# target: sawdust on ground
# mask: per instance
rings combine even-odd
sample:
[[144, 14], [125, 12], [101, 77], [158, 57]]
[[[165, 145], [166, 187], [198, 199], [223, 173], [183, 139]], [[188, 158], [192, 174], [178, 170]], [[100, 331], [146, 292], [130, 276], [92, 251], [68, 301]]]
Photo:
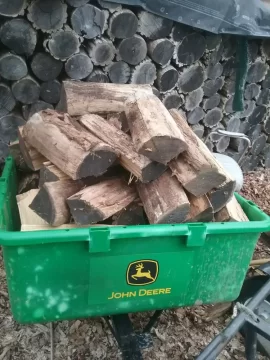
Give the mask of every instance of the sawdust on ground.
[[[226, 325], [231, 320], [232, 309], [226, 304], [215, 306], [204, 306], [193, 308], [183, 308], [165, 311], [152, 331], [153, 347], [143, 351], [144, 359], [150, 360], [167, 359], [173, 360], [190, 359], [195, 359], [200, 352]], [[60, 322], [55, 324], [55, 360], [86, 360], [101, 359], [120, 360], [121, 356], [117, 344], [104, 320], [100, 318]], [[48, 324], [20, 325], [13, 320], [10, 310], [2, 255], [0, 252], [0, 360], [50, 360], [50, 343], [49, 328]], [[246, 174], [245, 184], [242, 192], [246, 198], [253, 200], [266, 212], [270, 214], [270, 171], [263, 170]], [[227, 347], [217, 359], [222, 360], [233, 359], [241, 360], [245, 359], [244, 350], [241, 339], [237, 337], [231, 341]], [[150, 313], [140, 313], [130, 315], [136, 328], [142, 329]], [[270, 257], [270, 252], [266, 242], [260, 241], [257, 246], [254, 258], [263, 257]], [[258, 359], [264, 359], [261, 355]]]

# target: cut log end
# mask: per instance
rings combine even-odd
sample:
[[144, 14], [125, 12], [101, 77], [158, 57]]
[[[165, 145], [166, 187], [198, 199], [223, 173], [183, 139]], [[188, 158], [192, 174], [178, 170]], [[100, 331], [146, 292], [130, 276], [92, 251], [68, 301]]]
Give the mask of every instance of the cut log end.
[[53, 224], [55, 221], [56, 214], [56, 210], [54, 204], [51, 200], [50, 196], [46, 189], [47, 188], [42, 187], [32, 202], [28, 207], [32, 210], [49, 224]]
[[225, 181], [226, 177], [222, 174], [215, 171], [207, 170], [209, 171], [201, 171], [194, 180], [192, 180], [187, 183], [183, 183], [183, 185], [187, 191], [196, 196], [201, 196], [201, 194], [206, 194], [209, 190], [209, 184], [211, 184], [211, 187], [214, 188]]
[[232, 197], [234, 193], [236, 186], [236, 182], [233, 180], [229, 180], [231, 181], [227, 181], [222, 185], [216, 188], [216, 190], [211, 191], [208, 195], [210, 201], [213, 207], [215, 213], [222, 209], [229, 201]]
[[148, 183], [156, 179], [165, 172], [166, 168], [166, 166], [160, 163], [156, 162], [150, 162], [142, 171], [141, 179], [142, 183]]
[[76, 224], [80, 225], [89, 224], [94, 224], [99, 222], [103, 220], [103, 214], [97, 209], [86, 204], [78, 198], [78, 199], [72, 198], [74, 199], [68, 199], [67, 202], [69, 206], [72, 211], [72, 215], [75, 220]]

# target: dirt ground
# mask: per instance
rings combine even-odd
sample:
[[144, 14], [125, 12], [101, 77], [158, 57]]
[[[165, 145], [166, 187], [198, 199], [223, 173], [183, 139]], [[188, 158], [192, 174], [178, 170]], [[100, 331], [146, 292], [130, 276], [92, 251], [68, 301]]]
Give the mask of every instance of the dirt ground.
[[[187, 359], [195, 359], [200, 352], [211, 340], [231, 319], [232, 309], [226, 304], [215, 306], [202, 306], [194, 308], [183, 308], [164, 312], [156, 326], [152, 331], [153, 347], [143, 351], [144, 358], [148, 360], [167, 359], [176, 360]], [[121, 359], [116, 342], [106, 324], [101, 318], [93, 319], [60, 322], [55, 324], [55, 360], [80, 360], [107, 359], [114, 360]], [[39, 325], [21, 326], [13, 320], [10, 311], [1, 251], [0, 254], [0, 360], [50, 360], [50, 346], [49, 325]], [[247, 174], [243, 194], [248, 198], [256, 202], [262, 209], [270, 214], [270, 172], [259, 171]], [[227, 347], [219, 357], [218, 360], [236, 359], [240, 360], [245, 359], [243, 346], [240, 337], [236, 337]], [[270, 258], [270, 248], [266, 242], [261, 240], [258, 244], [253, 258]], [[131, 315], [137, 329], [141, 329], [145, 323], [147, 318], [150, 314], [141, 313]], [[260, 356], [260, 360], [265, 358]]]

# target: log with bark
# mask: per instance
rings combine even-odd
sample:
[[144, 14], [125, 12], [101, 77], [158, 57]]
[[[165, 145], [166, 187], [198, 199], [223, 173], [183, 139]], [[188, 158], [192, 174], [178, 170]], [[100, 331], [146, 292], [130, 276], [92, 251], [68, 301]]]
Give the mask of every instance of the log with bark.
[[144, 155], [153, 160], [161, 163], [166, 164], [181, 153], [186, 150], [186, 144], [181, 131], [177, 126], [171, 115], [159, 99], [153, 95], [144, 95], [138, 94], [126, 101], [125, 106], [125, 110], [130, 130], [135, 147], [139, 154]]
[[25, 121], [19, 112], [12, 112], [8, 114], [1, 117], [0, 118], [0, 139], [7, 143], [7, 144], [17, 139], [18, 127], [19, 127], [25, 124]]
[[[224, 79], [225, 78], [221, 77], [214, 80], [209, 80], [205, 81], [203, 88], [204, 94], [204, 95], [208, 97], [212, 97], [214, 95], [223, 87], [224, 83]], [[202, 75], [201, 76], [202, 78]]]
[[83, 225], [92, 224], [105, 220], [125, 208], [137, 198], [137, 194], [135, 189], [133, 186], [129, 186], [123, 179], [115, 178], [100, 182], [100, 183], [85, 188], [67, 199], [67, 202], [75, 222], [77, 224]]
[[211, 64], [207, 67], [206, 74], [208, 79], [215, 80], [220, 77], [222, 76], [223, 71], [223, 67], [221, 63], [217, 63], [215, 64]]
[[67, 75], [72, 79], [76, 80], [80, 80], [85, 78], [88, 77], [93, 70], [93, 65], [91, 60], [87, 54], [83, 49], [80, 49], [80, 52], [71, 56], [66, 62], [65, 65], [65, 70]]
[[13, 110], [16, 104], [16, 101], [8, 85], [4, 84], [5, 83], [0, 83], [0, 117], [1, 117], [7, 114]]
[[131, 10], [127, 9], [121, 9], [115, 12], [114, 12], [110, 19], [109, 23], [108, 32], [109, 36], [113, 39], [115, 38], [122, 39], [129, 38], [135, 35], [136, 32], [138, 28], [138, 19], [134, 13]]
[[247, 85], [245, 91], [244, 96], [246, 100], [250, 100], [254, 99], [256, 100], [259, 95], [260, 91], [260, 87], [259, 85], [255, 83], [252, 83]]
[[203, 98], [204, 93], [202, 88], [198, 88], [197, 90], [190, 92], [186, 98], [185, 104], [185, 108], [187, 111], [191, 111], [198, 107], [200, 104]]
[[242, 208], [236, 199], [234, 195], [231, 200], [227, 203], [225, 207], [215, 214], [215, 221], [218, 222], [244, 222], [249, 221], [248, 217], [247, 217]]
[[165, 170], [165, 166], [161, 164], [151, 161], [143, 155], [138, 155], [135, 149], [130, 137], [113, 125], [109, 124], [108, 122], [97, 115], [84, 115], [79, 121], [90, 133], [98, 137], [112, 148], [119, 156], [119, 160], [121, 165], [135, 176], [141, 181], [145, 183], [153, 180], [160, 176]]
[[44, 52], [39, 52], [34, 55], [32, 60], [31, 63], [31, 68], [35, 76], [40, 80], [44, 81], [48, 81], [55, 80], [60, 74], [62, 70], [63, 65], [61, 61], [57, 60], [49, 54]]
[[201, 87], [205, 78], [205, 75], [203, 67], [199, 65], [192, 65], [181, 72], [180, 71], [179, 81], [178, 85], [180, 90], [183, 92], [191, 92]]
[[175, 49], [174, 58], [177, 64], [180, 65], [190, 65], [192, 64], [201, 58], [204, 53], [206, 48], [206, 44], [204, 36], [199, 33], [195, 32], [194, 32], [190, 34], [189, 34], [183, 38], [181, 42], [177, 45]]
[[[61, 85], [59, 81], [57, 80], [53, 80], [51, 81], [45, 82], [41, 84], [40, 89], [40, 98], [45, 102], [51, 104], [56, 104], [58, 103], [60, 99]], [[39, 112], [41, 110], [40, 108]]]
[[152, 41], [148, 43], [148, 54], [151, 59], [157, 64], [163, 66], [169, 64], [174, 52], [174, 46], [172, 42], [168, 39], [166, 38], [162, 38], [164, 39], [159, 39]]
[[222, 111], [221, 109], [216, 107], [208, 111], [205, 116], [203, 122], [206, 127], [208, 127], [212, 128], [218, 124], [220, 122], [221, 122], [223, 116]]
[[70, 180], [70, 178], [63, 172], [53, 164], [49, 161], [45, 161], [47, 162], [44, 162], [39, 174], [39, 188], [41, 188], [45, 183], [52, 182], [67, 180]]
[[148, 84], [153, 85], [155, 80], [157, 76], [156, 68], [154, 64], [150, 59], [147, 59], [143, 61], [133, 69], [131, 76], [130, 83], [135, 84]]
[[214, 215], [212, 206], [207, 196], [206, 195], [200, 196], [202, 197], [197, 197], [191, 194], [187, 194], [190, 204], [190, 210], [185, 222], [211, 222], [213, 219]]
[[109, 65], [107, 71], [108, 69], [108, 74], [110, 79], [112, 83], [122, 84], [126, 84], [129, 80], [131, 75], [131, 70], [129, 65], [123, 61], [118, 61], [120, 62], [115, 62]]
[[137, 199], [129, 205], [123, 209], [117, 214], [113, 216], [113, 220], [112, 224], [115, 225], [143, 225], [147, 223], [146, 217], [144, 211], [144, 209], [140, 200], [141, 199]]
[[45, 102], [41, 100], [38, 100], [38, 101], [30, 105], [23, 105], [22, 108], [22, 113], [25, 120], [27, 120], [33, 115], [38, 112], [42, 110], [51, 109], [53, 109], [53, 105]]
[[204, 110], [200, 107], [196, 107], [195, 109], [188, 113], [187, 120], [189, 124], [193, 125], [197, 124], [202, 120], [204, 119], [205, 115], [205, 114]]
[[112, 165], [116, 158], [114, 150], [109, 145], [105, 144], [92, 134], [85, 133], [77, 123], [71, 120], [67, 114], [63, 114], [52, 110], [46, 110], [35, 114], [29, 119], [23, 129], [23, 134], [27, 142], [35, 148], [61, 170], [74, 180], [90, 176], [97, 176], [101, 175]]
[[172, 174], [168, 169], [165, 173], [156, 180], [148, 184], [137, 183], [137, 189], [150, 224], [172, 224], [184, 222], [186, 219], [190, 210], [190, 204], [187, 196], [182, 186]]
[[164, 93], [171, 90], [175, 87], [178, 82], [179, 78], [179, 76], [178, 71], [172, 66], [170, 65], [166, 67], [158, 70], [157, 75], [157, 86], [160, 92]]
[[162, 101], [165, 106], [168, 110], [173, 108], [178, 109], [183, 103], [183, 98], [179, 95], [177, 91], [173, 90], [174, 91], [168, 92], [164, 95], [163, 94], [163, 99]]
[[74, 116], [82, 115], [90, 113], [105, 113], [120, 112], [124, 111], [124, 102], [131, 96], [138, 92], [146, 94], [152, 94], [151, 86], [147, 85], [133, 85], [111, 84], [96, 84], [71, 81], [63, 81], [60, 104], [59, 109], [68, 113], [69, 115]]
[[105, 38], [94, 39], [96, 40], [87, 43], [87, 50], [93, 64], [99, 66], [105, 66], [111, 64], [113, 59], [114, 59], [116, 51], [114, 44], [109, 40]]
[[40, 93], [40, 86], [36, 80], [32, 77], [28, 75], [23, 78], [17, 81], [12, 84], [12, 92], [16, 100], [17, 100], [24, 104], [30, 104], [34, 103], [39, 99]]
[[2, 0], [0, 4], [0, 14], [1, 16], [10, 17], [16, 17], [20, 15], [23, 15], [25, 9], [27, 5], [27, 4], [25, 0], [18, 0], [14, 1], [6, 0]]
[[219, 106], [220, 102], [221, 99], [219, 94], [216, 94], [210, 97], [205, 99], [203, 103], [203, 109], [206, 110], [211, 110]]
[[138, 17], [139, 18], [138, 31], [139, 33], [147, 38], [147, 39], [154, 40], [161, 38], [168, 37], [171, 32], [173, 25], [173, 21], [153, 14], [149, 12], [144, 11], [140, 11]]
[[204, 130], [205, 132], [204, 126], [200, 124], [196, 124], [192, 126], [191, 127], [193, 131], [197, 136], [198, 138], [202, 139], [204, 135]]
[[214, 188], [218, 187], [220, 185], [230, 177], [216, 159], [206, 146], [193, 132], [187, 123], [177, 111], [173, 109], [170, 112], [180, 130], [183, 132], [185, 140], [187, 144], [187, 150], [176, 159], [171, 161], [169, 165], [172, 171], [172, 172], [187, 191], [196, 196], [200, 196], [204, 195]]
[[87, 82], [102, 83], [108, 83], [110, 82], [108, 77], [104, 71], [98, 68], [95, 68], [92, 73], [85, 79]]
[[246, 81], [249, 83], [255, 83], [260, 82], [264, 79], [269, 68], [269, 66], [265, 63], [260, 60], [258, 60], [253, 64], [251, 65], [248, 71]]
[[147, 52], [147, 45], [145, 41], [142, 37], [138, 35], [134, 35], [133, 37], [128, 38], [121, 41], [117, 49], [118, 53], [117, 61], [118, 60], [122, 60], [131, 65], [137, 65], [146, 58]]
[[221, 185], [217, 187], [213, 190], [208, 193], [207, 195], [212, 205], [214, 212], [215, 213], [221, 210], [231, 199], [232, 198], [235, 191], [236, 185], [236, 181], [230, 177], [228, 176], [225, 182]]

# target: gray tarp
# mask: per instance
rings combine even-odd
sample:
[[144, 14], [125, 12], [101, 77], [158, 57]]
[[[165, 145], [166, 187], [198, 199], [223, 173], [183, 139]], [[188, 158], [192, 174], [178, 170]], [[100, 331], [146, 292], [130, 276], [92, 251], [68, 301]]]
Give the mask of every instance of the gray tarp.
[[270, 0], [180, 0], [109, 0], [112, 2], [130, 5], [140, 6], [148, 11], [184, 24], [212, 32], [212, 33], [235, 34], [249, 36], [266, 37], [270, 37]]

